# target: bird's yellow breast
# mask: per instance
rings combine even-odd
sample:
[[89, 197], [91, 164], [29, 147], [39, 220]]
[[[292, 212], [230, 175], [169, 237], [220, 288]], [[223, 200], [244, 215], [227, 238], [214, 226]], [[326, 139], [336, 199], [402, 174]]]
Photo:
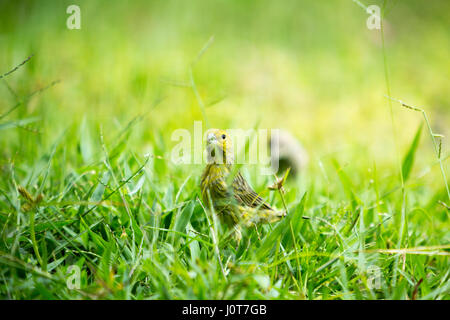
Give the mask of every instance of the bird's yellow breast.
[[226, 178], [230, 172], [230, 169], [226, 165], [220, 164], [208, 164], [205, 168], [202, 178], [201, 183], [202, 198], [205, 200], [209, 192], [212, 201], [218, 198], [225, 197], [227, 188], [226, 183]]

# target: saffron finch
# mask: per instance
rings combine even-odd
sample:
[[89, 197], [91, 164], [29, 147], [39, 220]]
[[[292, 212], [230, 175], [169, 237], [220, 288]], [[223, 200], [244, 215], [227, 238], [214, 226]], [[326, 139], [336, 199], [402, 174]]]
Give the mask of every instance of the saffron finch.
[[279, 220], [286, 213], [273, 208], [258, 195], [251, 187], [239, 171], [233, 172], [234, 158], [231, 138], [225, 130], [215, 129], [208, 130], [206, 145], [207, 157], [207, 164], [204, 170], [201, 180], [201, 193], [203, 202], [210, 210], [215, 212], [224, 223], [235, 228], [235, 236], [239, 242], [241, 238], [240, 225], [250, 226], [262, 223], [270, 223]]

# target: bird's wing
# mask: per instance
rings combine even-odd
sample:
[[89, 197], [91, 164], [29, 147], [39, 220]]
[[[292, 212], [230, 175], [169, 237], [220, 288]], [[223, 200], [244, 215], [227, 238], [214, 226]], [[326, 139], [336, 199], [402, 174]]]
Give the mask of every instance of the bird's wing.
[[254, 207], [265, 209], [273, 210], [270, 205], [265, 202], [250, 186], [239, 171], [234, 178], [232, 186], [233, 188], [234, 196], [238, 203], [245, 206]]

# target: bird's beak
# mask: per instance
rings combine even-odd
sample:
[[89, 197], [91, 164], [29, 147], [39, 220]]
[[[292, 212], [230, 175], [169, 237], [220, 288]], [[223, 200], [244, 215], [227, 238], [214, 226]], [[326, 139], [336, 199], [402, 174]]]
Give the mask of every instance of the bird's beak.
[[209, 133], [207, 136], [207, 145], [212, 145], [216, 144], [217, 140], [217, 139], [214, 133]]
[[214, 133], [213, 134], [212, 132], [208, 134], [206, 140], [207, 150], [209, 153], [208, 157], [211, 159], [215, 158], [216, 150], [218, 148], [217, 141], [217, 139]]

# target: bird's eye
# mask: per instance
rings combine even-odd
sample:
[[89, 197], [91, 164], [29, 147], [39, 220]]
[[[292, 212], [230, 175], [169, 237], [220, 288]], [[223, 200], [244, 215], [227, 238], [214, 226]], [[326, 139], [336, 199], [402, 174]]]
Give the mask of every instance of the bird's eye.
[[222, 136], [222, 139], [225, 139], [226, 137], [226, 135], [224, 133]]

